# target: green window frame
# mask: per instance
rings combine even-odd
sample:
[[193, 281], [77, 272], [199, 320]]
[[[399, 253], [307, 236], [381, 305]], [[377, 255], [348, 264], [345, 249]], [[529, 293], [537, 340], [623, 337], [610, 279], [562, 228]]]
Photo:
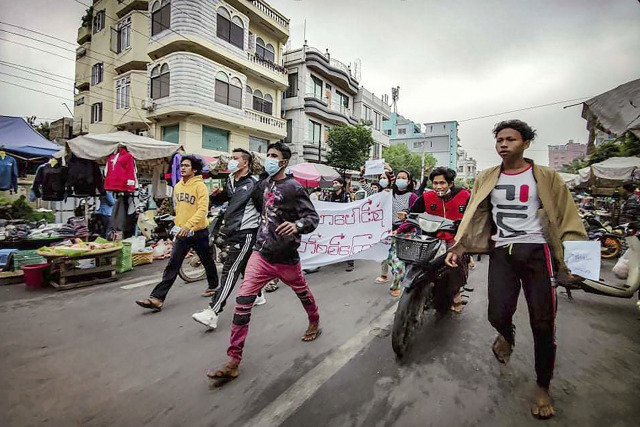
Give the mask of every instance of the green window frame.
[[208, 126], [204, 125], [202, 127], [202, 148], [225, 152], [229, 152], [229, 131]]
[[162, 131], [162, 140], [168, 142], [179, 144], [179, 124], [174, 125], [164, 126], [161, 127]]

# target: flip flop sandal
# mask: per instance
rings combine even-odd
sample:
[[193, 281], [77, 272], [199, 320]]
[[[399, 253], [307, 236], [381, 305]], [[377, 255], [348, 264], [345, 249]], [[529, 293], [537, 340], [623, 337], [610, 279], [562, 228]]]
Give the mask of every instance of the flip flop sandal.
[[279, 286], [277, 284], [273, 283], [270, 283], [265, 286], [265, 292], [269, 293], [274, 292], [279, 289]]
[[497, 350], [498, 345], [501, 338], [504, 340], [505, 339], [501, 336], [503, 335], [498, 335], [495, 340], [492, 346], [492, 350], [495, 357], [499, 362], [505, 364], [509, 361], [513, 346], [511, 346], [509, 351], [507, 355], [501, 355]]
[[311, 342], [316, 340], [322, 333], [322, 328], [319, 328], [315, 331], [310, 333], [306, 332], [302, 338], [303, 343], [304, 342]]
[[162, 308], [163, 304], [161, 302], [159, 306], [158, 306], [151, 301], [151, 299], [147, 299], [143, 300], [140, 300], [136, 301], [136, 304], [143, 308], [153, 310], [154, 312], [158, 312], [162, 310]]
[[233, 369], [226, 366], [223, 369], [213, 372], [212, 373], [210, 369], [207, 373], [207, 377], [209, 378], [209, 388], [212, 389], [221, 387], [227, 383], [235, 379], [239, 376], [237, 368], [234, 375]]
[[207, 297], [207, 298], [211, 297], [215, 294], [215, 290], [208, 289], [200, 295], [203, 297]]
[[385, 283], [389, 281], [389, 277], [384, 278], [381, 276], [380, 276], [375, 279], [375, 283], [380, 284]]

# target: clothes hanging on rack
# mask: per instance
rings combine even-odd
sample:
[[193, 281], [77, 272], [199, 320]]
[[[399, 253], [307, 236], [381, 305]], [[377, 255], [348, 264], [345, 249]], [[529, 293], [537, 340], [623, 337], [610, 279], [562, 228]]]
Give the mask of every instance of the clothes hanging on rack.
[[65, 190], [67, 182], [68, 172], [68, 168], [60, 165], [52, 166], [49, 162], [40, 166], [36, 171], [36, 172], [32, 189], [36, 197], [41, 198], [46, 201], [61, 201], [65, 199]]
[[169, 186], [167, 182], [164, 178], [164, 173], [166, 169], [166, 165], [158, 165], [153, 168], [152, 178], [153, 194], [153, 198], [158, 199], [163, 199], [171, 196], [170, 191], [171, 187]]
[[5, 156], [0, 158], [0, 190], [12, 190], [17, 193], [18, 183], [18, 169], [17, 160], [13, 157], [5, 154]]
[[117, 197], [111, 216], [109, 227], [110, 230], [117, 231], [122, 231], [125, 238], [130, 237], [134, 234], [137, 217], [135, 206], [132, 195], [120, 193]]
[[107, 159], [105, 171], [105, 189], [110, 191], [123, 192], [134, 192], [138, 186], [136, 165], [134, 157], [122, 146], [117, 153], [110, 155]]
[[73, 156], [69, 162], [68, 169], [67, 189], [69, 196], [82, 197], [92, 197], [99, 194], [101, 195], [105, 194], [103, 176], [97, 163], [92, 160], [84, 159]]
[[182, 177], [180, 167], [182, 156], [180, 153], [176, 153], [173, 157], [171, 165], [171, 184], [173, 188], [180, 181]]

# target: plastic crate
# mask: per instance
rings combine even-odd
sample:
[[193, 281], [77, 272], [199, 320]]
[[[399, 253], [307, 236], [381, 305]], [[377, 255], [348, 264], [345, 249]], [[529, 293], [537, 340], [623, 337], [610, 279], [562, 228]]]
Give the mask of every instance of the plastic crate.
[[116, 262], [116, 272], [119, 274], [133, 269], [132, 262], [131, 242], [123, 242], [123, 246], [120, 252], [117, 257]]
[[37, 254], [37, 250], [21, 250], [23, 251], [13, 252], [13, 262], [14, 270], [22, 269], [22, 266], [29, 265], [38, 264], [47, 262], [46, 258], [43, 257]]
[[396, 254], [399, 259], [406, 262], [417, 263], [425, 263], [431, 260], [432, 257], [438, 246], [437, 247], [438, 240], [434, 239], [422, 240], [423, 239], [395, 237]]
[[150, 251], [134, 253], [132, 255], [132, 264], [133, 266], [137, 266], [147, 264], [149, 264], [153, 262], [153, 250], [150, 250]]

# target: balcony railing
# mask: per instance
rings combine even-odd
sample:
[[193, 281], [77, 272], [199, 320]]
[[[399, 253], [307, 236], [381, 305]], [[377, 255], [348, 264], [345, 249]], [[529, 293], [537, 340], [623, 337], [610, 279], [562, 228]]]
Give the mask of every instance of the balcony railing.
[[336, 59], [328, 57], [326, 52], [324, 53], [313, 47], [307, 47], [306, 50], [309, 51], [314, 52], [324, 57], [331, 67], [342, 71], [355, 79], [356, 77], [354, 73], [352, 72], [351, 67]]
[[248, 58], [251, 62], [258, 64], [268, 69], [273, 72], [282, 76], [287, 76], [287, 69], [282, 66], [275, 64], [268, 60], [263, 59], [259, 57], [255, 54], [251, 52], [247, 52]]
[[286, 130], [286, 121], [254, 110], [245, 110], [245, 118], [249, 120], [270, 126], [272, 126], [280, 130]]
[[287, 29], [289, 28], [289, 21], [275, 10], [268, 5], [268, 4], [261, 0], [251, 0], [251, 4], [258, 9], [270, 18], [277, 22], [280, 25]]

